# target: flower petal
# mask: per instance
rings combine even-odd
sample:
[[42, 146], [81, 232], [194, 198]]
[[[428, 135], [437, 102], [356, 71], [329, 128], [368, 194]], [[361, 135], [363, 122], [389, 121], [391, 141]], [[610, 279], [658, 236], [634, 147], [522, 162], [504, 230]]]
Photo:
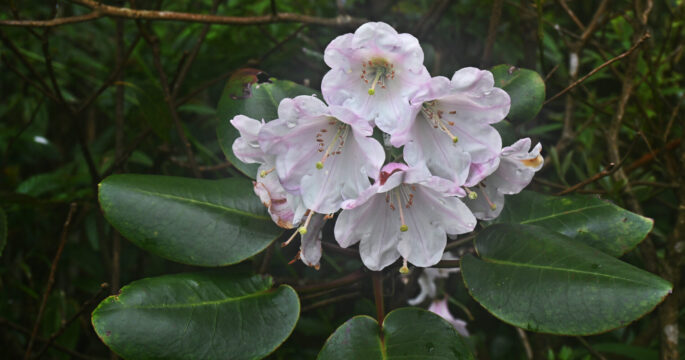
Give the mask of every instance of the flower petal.
[[261, 148], [257, 136], [263, 124], [263, 122], [253, 119], [243, 115], [238, 115], [229, 121], [240, 132], [240, 137], [237, 138], [232, 145], [233, 152], [238, 159], [245, 163], [265, 163], [267, 156]]
[[397, 243], [400, 224], [399, 217], [386, 205], [384, 194], [377, 194], [366, 202], [353, 210], [343, 210], [337, 220], [334, 231], [336, 240], [341, 247], [347, 247], [361, 241], [359, 248], [361, 258], [366, 267], [374, 271], [378, 271], [391, 264], [399, 258], [399, 254], [397, 250]]
[[357, 198], [364, 190], [371, 186], [368, 177], [378, 174], [386, 155], [381, 145], [374, 138], [366, 137], [352, 129], [352, 134], [348, 135], [340, 153], [328, 158], [321, 168], [304, 174], [301, 181], [300, 192], [307, 207], [312, 210], [319, 213], [333, 213], [340, 209], [344, 200]]
[[325, 223], [325, 215], [321, 214], [314, 214], [311, 219], [309, 224], [307, 233], [301, 237], [300, 258], [305, 265], [318, 269], [320, 265], [320, 259], [322, 255], [321, 241], [322, 237], [322, 230]]
[[460, 145], [453, 142], [448, 135], [436, 129], [420, 114], [418, 118], [414, 123], [411, 130], [411, 140], [405, 145], [403, 153], [405, 161], [411, 166], [416, 166], [420, 163], [425, 163], [432, 175], [441, 177], [449, 180], [453, 182], [458, 186], [462, 184], [466, 181], [468, 175], [471, 159], [471, 155], [465, 151]]

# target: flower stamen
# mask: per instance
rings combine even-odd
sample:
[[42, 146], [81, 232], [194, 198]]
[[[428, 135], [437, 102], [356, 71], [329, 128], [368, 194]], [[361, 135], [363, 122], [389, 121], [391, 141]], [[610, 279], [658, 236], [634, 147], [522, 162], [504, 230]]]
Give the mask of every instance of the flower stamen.
[[473, 191], [466, 187], [463, 187], [467, 194], [469, 199], [473, 200], [477, 199], [478, 195], [477, 193]]
[[340, 154], [346, 138], [349, 132], [349, 127], [345, 123], [343, 126], [339, 126], [337, 131], [323, 155], [320, 161], [316, 162], [316, 168], [320, 170], [323, 169], [325, 161], [332, 155]]
[[275, 169], [275, 167], [272, 168], [268, 170], [262, 170], [260, 173], [260, 177], [264, 178], [265, 177], [270, 173], [274, 171]]

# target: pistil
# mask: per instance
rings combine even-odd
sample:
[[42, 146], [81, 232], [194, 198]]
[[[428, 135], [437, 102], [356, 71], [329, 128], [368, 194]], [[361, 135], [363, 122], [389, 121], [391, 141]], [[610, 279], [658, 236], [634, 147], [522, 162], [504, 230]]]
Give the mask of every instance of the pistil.
[[483, 191], [482, 192], [482, 193], [486, 201], [489, 205], [491, 209], [493, 211], [497, 209], [497, 205], [492, 202], [487, 194], [487, 193], [485, 190], [485, 184], [484, 186], [481, 182], [479, 185]]
[[375, 93], [375, 88], [379, 80], [383, 74], [383, 71], [379, 69], [376, 70], [376, 75], [372, 83], [372, 85], [368, 92], [369, 95], [374, 95]]

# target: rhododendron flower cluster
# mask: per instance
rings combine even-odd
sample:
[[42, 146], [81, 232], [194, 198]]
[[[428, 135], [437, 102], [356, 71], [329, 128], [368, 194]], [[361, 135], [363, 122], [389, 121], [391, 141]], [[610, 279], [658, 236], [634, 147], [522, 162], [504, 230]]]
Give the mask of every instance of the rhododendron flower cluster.
[[[504, 195], [518, 193], [531, 181], [533, 174], [543, 165], [539, 144], [530, 151], [531, 139], [523, 139], [504, 149], [501, 137], [492, 124], [504, 120], [511, 106], [507, 92], [494, 86], [493, 75], [488, 71], [469, 67], [456, 71], [451, 79], [440, 76], [431, 77], [423, 63], [423, 53], [417, 39], [409, 34], [400, 34], [386, 23], [365, 23], [353, 33], [337, 37], [326, 48], [323, 59], [331, 69], [323, 78], [321, 88], [324, 101], [314, 96], [300, 96], [280, 101], [277, 119], [252, 119], [239, 114], [230, 121], [241, 135], [233, 144], [234, 154], [243, 162], [260, 164], [253, 187], [275, 222], [283, 228], [298, 228], [285, 244], [290, 243], [298, 234], [302, 237], [299, 258], [308, 265], [318, 268], [321, 255], [321, 228], [339, 212], [334, 229], [335, 240], [344, 248], [358, 243], [361, 260], [370, 270], [381, 270], [402, 258], [402, 271], [408, 271], [408, 263], [421, 267], [430, 267], [442, 259], [447, 238], [473, 231], [478, 219], [491, 219], [499, 215], [504, 203]], [[394, 147], [403, 149], [401, 159], [391, 159], [386, 153]]]

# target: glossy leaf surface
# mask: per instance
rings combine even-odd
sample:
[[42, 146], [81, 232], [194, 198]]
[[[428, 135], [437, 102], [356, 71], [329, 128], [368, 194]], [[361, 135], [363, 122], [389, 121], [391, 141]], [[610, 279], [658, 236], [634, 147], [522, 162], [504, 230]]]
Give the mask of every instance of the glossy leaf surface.
[[139, 280], [123, 287], [120, 294], [108, 297], [92, 313], [92, 323], [98, 335], [113, 351], [127, 359], [254, 359], [266, 356], [279, 346], [291, 333], [298, 319], [300, 307], [298, 296], [292, 288], [285, 284], [273, 290], [271, 277], [225, 275], [209, 272], [170, 275]]
[[533, 119], [541, 109], [545, 99], [545, 84], [543, 80], [537, 72], [531, 70], [518, 68], [510, 65], [498, 65], [491, 69], [495, 79], [495, 86], [503, 89], [511, 96], [511, 107], [507, 118], [515, 123], [519, 123]]
[[437, 315], [422, 309], [414, 308], [400, 308], [389, 313], [383, 323], [383, 340], [379, 334], [379, 326], [376, 320], [367, 316], [356, 316], [346, 322], [337, 329], [326, 342], [317, 359], [321, 360], [342, 359], [390, 360], [395, 359], [409, 360], [454, 359], [473, 359], [472, 355], [452, 325]]
[[223, 180], [205, 180], [177, 177], [127, 174], [110, 176], [99, 185], [99, 201], [106, 219], [125, 237], [145, 250], [173, 261], [200, 266], [218, 266], [237, 263], [258, 253], [268, 246], [283, 231], [276, 227], [253, 191], [251, 181], [234, 178]]
[[609, 202], [593, 196], [577, 195], [569, 195], [560, 197], [544, 195], [530, 191], [524, 191], [517, 195], [506, 197], [506, 202], [501, 214], [494, 222], [515, 223], [537, 225], [562, 234], [603, 251], [613, 256], [620, 256], [632, 249], [647, 236], [653, 226], [653, 220], [628, 211]]
[[671, 285], [659, 277], [616, 259], [596, 249], [572, 240], [565, 236], [536, 226], [511, 224], [497, 224], [484, 229], [476, 238], [476, 249], [481, 259], [468, 255], [461, 260], [461, 270], [465, 284], [472, 296], [493, 315], [510, 324], [532, 331], [570, 335], [586, 335], [604, 332], [628, 324], [649, 312], [671, 292]]

